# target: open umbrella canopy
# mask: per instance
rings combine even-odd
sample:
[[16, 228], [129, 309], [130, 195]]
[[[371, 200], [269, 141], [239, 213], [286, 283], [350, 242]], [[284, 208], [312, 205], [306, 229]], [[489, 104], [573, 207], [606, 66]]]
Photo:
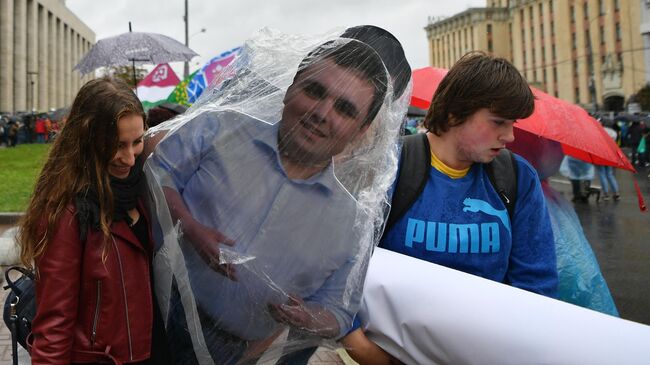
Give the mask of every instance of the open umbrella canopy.
[[[535, 111], [530, 117], [517, 121], [515, 127], [545, 138], [561, 143], [564, 153], [584, 161], [595, 164], [612, 166], [635, 172], [634, 168], [630, 162], [611, 137], [609, 137], [602, 126], [582, 108], [550, 95], [531, 87], [535, 98]], [[424, 109], [428, 108], [435, 91], [447, 72], [446, 69], [427, 67], [413, 71], [413, 92], [410, 105]]]
[[412, 72], [413, 83], [413, 87], [410, 105], [422, 109], [426, 110], [428, 109], [435, 91], [443, 78], [447, 74], [448, 70], [446, 69], [430, 67], [426, 67], [424, 68], [417, 69]]
[[134, 62], [140, 64], [147, 63], [156, 64], [179, 61], [189, 61], [198, 54], [174, 39], [164, 35], [155, 33], [131, 32], [123, 34], [99, 40], [74, 68], [84, 74], [88, 73], [100, 67], [104, 67], [122, 65], [128, 65]]
[[535, 111], [530, 117], [518, 121], [515, 125], [518, 128], [548, 139], [560, 142], [564, 153], [584, 161], [594, 164], [612, 166], [629, 170], [635, 172], [634, 168], [630, 162], [614, 141], [606, 132], [599, 122], [592, 117], [583, 109], [575, 105], [547, 94], [535, 88], [531, 88], [535, 97]]

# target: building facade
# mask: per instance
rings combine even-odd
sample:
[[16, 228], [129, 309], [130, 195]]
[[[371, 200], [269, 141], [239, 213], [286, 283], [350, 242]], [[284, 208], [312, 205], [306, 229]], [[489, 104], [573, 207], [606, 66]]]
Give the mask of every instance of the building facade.
[[[582, 105], [591, 110], [622, 110], [628, 98], [648, 82], [644, 40], [641, 11], [646, 2], [637, 0], [486, 0], [486, 8], [472, 9], [441, 21], [430, 22], [426, 28], [432, 66], [448, 67], [459, 58], [449, 57], [442, 62], [436, 55], [445, 54], [456, 45], [452, 42], [436, 42], [435, 39], [444, 39], [457, 31], [458, 27], [450, 27], [449, 22], [465, 13], [480, 14], [500, 14], [476, 23], [474, 46], [467, 50], [480, 50], [509, 59], [521, 72], [531, 84], [559, 98]], [[650, 32], [647, 32], [647, 42], [650, 42]]]
[[473, 50], [484, 50], [495, 55], [506, 58], [511, 56], [510, 42], [502, 41], [510, 39], [508, 26], [509, 18], [509, 9], [496, 7], [494, 8], [472, 8], [450, 17], [442, 19], [430, 18], [429, 24], [426, 28], [429, 47], [429, 56], [430, 64], [436, 67], [450, 68], [463, 54]]
[[33, 111], [41, 112], [70, 105], [82, 84], [90, 79], [92, 75], [81, 77], [78, 71], [73, 71], [74, 66], [95, 42], [95, 33], [76, 17], [65, 5], [65, 0], [0, 0], [0, 113], [11, 113]]

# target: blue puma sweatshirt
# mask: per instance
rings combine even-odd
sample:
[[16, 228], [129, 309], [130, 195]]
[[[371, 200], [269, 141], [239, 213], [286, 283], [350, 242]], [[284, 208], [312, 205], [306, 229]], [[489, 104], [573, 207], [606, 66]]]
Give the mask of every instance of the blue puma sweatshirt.
[[506, 208], [492, 185], [482, 164], [474, 164], [466, 176], [454, 180], [431, 166], [427, 183], [421, 195], [400, 220], [383, 237], [379, 246], [387, 249], [550, 297], [556, 297], [558, 282], [554, 241], [549, 217], [538, 177], [533, 167], [520, 156], [515, 155], [518, 166], [518, 192], [513, 221], [510, 221]]

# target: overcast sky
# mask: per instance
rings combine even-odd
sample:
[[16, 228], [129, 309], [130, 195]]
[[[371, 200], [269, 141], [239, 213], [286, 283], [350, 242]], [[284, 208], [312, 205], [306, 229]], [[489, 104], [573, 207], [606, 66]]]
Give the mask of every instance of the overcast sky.
[[[402, 43], [409, 61], [413, 69], [428, 66], [426, 33], [424, 29], [430, 16], [450, 16], [471, 7], [485, 7], [486, 0], [428, 0], [331, 0], [327, 1], [293, 0], [237, 0], [227, 1], [205, 0], [189, 0], [189, 23], [190, 47], [201, 56], [192, 60], [190, 66], [191, 71], [203, 65], [206, 61], [222, 52], [240, 45], [258, 30], [266, 26], [288, 33], [319, 34], [337, 27], [345, 27], [364, 24], [373, 24], [386, 29], [395, 35]], [[118, 0], [99, 2], [88, 0], [66, 0], [67, 7], [95, 32], [97, 40], [128, 31], [128, 21], [132, 22], [133, 31], [162, 33], [184, 43], [184, 0], [140, 0], [136, 1]], [[172, 65], [182, 79], [182, 63]], [[200, 33], [201, 28], [206, 28], [206, 33]]]

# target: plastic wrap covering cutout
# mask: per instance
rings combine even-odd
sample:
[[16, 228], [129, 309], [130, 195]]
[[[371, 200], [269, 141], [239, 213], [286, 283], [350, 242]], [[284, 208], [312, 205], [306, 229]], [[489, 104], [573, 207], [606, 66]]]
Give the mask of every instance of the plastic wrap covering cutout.
[[409, 94], [394, 100], [390, 76], [377, 53], [365, 43], [330, 34], [318, 37], [295, 37], [264, 29], [244, 46], [242, 52], [188, 112], [149, 131], [147, 141], [159, 141], [145, 166], [157, 222], [154, 233], [158, 246], [154, 262], [157, 297], [162, 310], [176, 363], [224, 364], [256, 362], [260, 357], [275, 359], [288, 352], [338, 338], [346, 332], [358, 307], [369, 256], [380, 230], [387, 205], [386, 193], [395, 175], [397, 161], [396, 142]]

